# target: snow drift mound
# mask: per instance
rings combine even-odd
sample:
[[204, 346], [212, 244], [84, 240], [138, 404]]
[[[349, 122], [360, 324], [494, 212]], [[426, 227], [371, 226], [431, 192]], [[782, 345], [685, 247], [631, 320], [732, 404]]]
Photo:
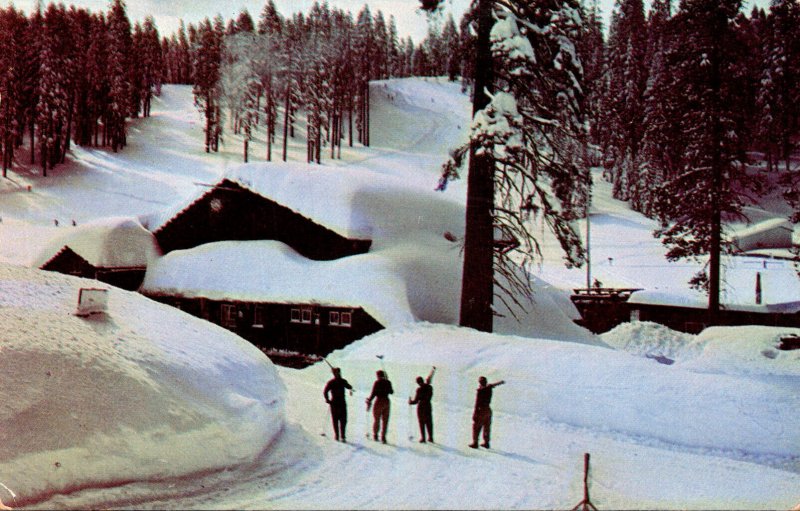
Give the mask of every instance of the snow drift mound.
[[0, 266], [0, 322], [3, 334], [0, 349], [0, 481], [16, 494], [16, 502], [4, 495], [5, 503], [21, 505], [45, 501], [56, 494], [141, 481], [160, 481], [195, 473], [219, 470], [250, 461], [260, 454], [282, 429], [284, 421], [284, 389], [271, 362], [252, 345], [226, 331], [135, 294], [110, 288], [107, 312], [83, 318], [74, 315], [79, 288], [98, 283], [52, 273]]
[[707, 328], [697, 336], [697, 342], [703, 347], [702, 352], [684, 367], [710, 372], [729, 374], [786, 376], [800, 377], [800, 350], [784, 351], [778, 349], [781, 337], [792, 335], [800, 335], [800, 329], [795, 328], [752, 325], [747, 326]]
[[600, 335], [601, 339], [610, 346], [621, 351], [626, 351], [633, 354], [652, 358], [665, 357], [671, 360], [694, 357], [701, 351], [701, 347], [696, 343], [694, 335], [676, 331], [657, 323], [643, 321], [641, 322], [626, 322], [605, 333]]
[[621, 324], [600, 336], [604, 342], [615, 349], [658, 360], [662, 357], [678, 363], [682, 368], [699, 372], [737, 375], [782, 376], [800, 376], [800, 351], [783, 351], [778, 349], [782, 337], [800, 334], [800, 329], [787, 327], [771, 327], [759, 325], [727, 327], [711, 327], [696, 335], [679, 332], [662, 325], [650, 322], [629, 322]]

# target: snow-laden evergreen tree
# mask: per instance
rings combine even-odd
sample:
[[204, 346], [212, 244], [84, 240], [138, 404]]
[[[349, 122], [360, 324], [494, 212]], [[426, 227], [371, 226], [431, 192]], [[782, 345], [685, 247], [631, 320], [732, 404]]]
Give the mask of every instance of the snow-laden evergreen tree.
[[443, 44], [445, 48], [445, 73], [450, 81], [455, 81], [461, 74], [461, 63], [463, 59], [460, 46], [461, 38], [452, 15], [448, 15], [442, 32]]
[[679, 100], [680, 126], [685, 134], [685, 145], [676, 175], [669, 177], [659, 189], [656, 209], [663, 226], [655, 233], [668, 249], [667, 258], [673, 260], [688, 258], [707, 261], [705, 268], [691, 280], [691, 285], [708, 290], [709, 323], [716, 323], [720, 305], [720, 275], [723, 246], [723, 218], [740, 217], [746, 195], [753, 185], [747, 178], [741, 160], [741, 141], [737, 135], [732, 109], [737, 107], [730, 99], [738, 86], [731, 49], [736, 43], [733, 22], [740, 9], [740, 0], [683, 0], [671, 22], [675, 27], [675, 44], [668, 65], [675, 78], [674, 93]]
[[403, 76], [401, 52], [395, 17], [390, 14], [387, 36], [387, 47], [389, 51], [388, 60], [388, 66], [390, 70], [389, 75], [391, 77]]
[[137, 118], [141, 112], [145, 89], [144, 76], [145, 56], [143, 51], [144, 47], [144, 38], [141, 24], [137, 22], [133, 26], [132, 44], [129, 61], [131, 82], [130, 81], [131, 99], [131, 106], [130, 117]]
[[615, 197], [624, 200], [630, 200], [633, 209], [641, 210], [641, 196], [642, 188], [639, 177], [642, 162], [641, 145], [644, 129], [644, 93], [647, 81], [646, 51], [647, 47], [647, 28], [642, 0], [617, 0], [609, 31], [608, 52], [608, 87], [605, 104], [609, 110], [608, 125], [610, 138], [608, 146], [611, 164], [610, 173]]
[[294, 136], [294, 128], [295, 116], [300, 104], [300, 88], [303, 58], [300, 54], [301, 46], [299, 42], [300, 38], [301, 26], [295, 22], [287, 22], [283, 30], [285, 37], [282, 37], [281, 50], [285, 58], [281, 73], [283, 104], [283, 115], [282, 160], [287, 162], [288, 156], [288, 138]]
[[649, 64], [647, 85], [644, 96], [644, 131], [642, 143], [642, 162], [638, 179], [641, 184], [640, 211], [651, 217], [655, 216], [656, 192], [665, 181], [677, 175], [682, 161], [683, 149], [687, 142], [680, 122], [682, 105], [680, 101], [678, 84], [668, 62], [675, 60], [673, 56], [676, 42], [673, 31], [681, 28], [669, 22], [672, 16], [670, 0], [656, 0], [651, 7], [648, 23], [648, 45], [647, 52]]
[[600, 157], [598, 129], [601, 123], [600, 113], [603, 90], [602, 86], [605, 60], [605, 42], [603, 36], [603, 30], [601, 18], [596, 0], [586, 9], [585, 21], [583, 25], [583, 33], [576, 43], [584, 73], [584, 83], [585, 111], [590, 130], [589, 140], [593, 145], [589, 150], [587, 156], [591, 161], [591, 166], [598, 166], [601, 162]]
[[798, 73], [797, 62], [800, 57], [800, 4], [795, 0], [773, 0], [770, 8], [764, 40], [763, 55], [764, 59], [761, 77], [761, 86], [758, 97], [758, 104], [762, 112], [762, 118], [759, 126], [762, 137], [767, 143], [767, 155], [771, 164], [773, 157], [785, 161], [785, 168], [788, 173], [792, 146], [792, 138], [797, 132], [800, 109], [798, 105], [800, 84]]
[[[591, 179], [583, 159], [586, 130], [584, 111], [583, 71], [575, 44], [584, 29], [580, 3], [571, 0], [525, 1], [496, 1], [491, 3], [496, 21], [491, 29], [490, 40], [493, 75], [486, 84], [479, 73], [487, 63], [476, 62], [476, 97], [483, 91], [489, 101], [475, 110], [469, 143], [455, 150], [452, 158], [445, 166], [441, 187], [457, 176], [466, 155], [470, 153], [463, 289], [469, 290], [477, 285], [483, 288], [469, 291], [477, 296], [462, 295], [461, 325], [491, 330], [492, 288], [498, 286], [497, 297], [512, 314], [525, 304], [517, 299], [521, 292], [531, 297], [532, 290], [528, 276], [523, 270], [541, 256], [540, 243], [535, 234], [539, 223], [547, 225], [562, 245], [567, 265], [580, 265], [585, 254], [574, 221], [584, 214]], [[479, 241], [489, 253], [477, 255], [478, 264], [470, 261], [469, 243]], [[487, 286], [490, 292], [484, 311], [471, 310], [470, 301], [484, 300]], [[479, 202], [481, 210], [490, 214], [470, 212], [470, 201]], [[479, 4], [479, 24], [493, 22], [488, 18]], [[482, 28], [478, 27], [478, 51], [480, 55]], [[481, 174], [483, 163], [489, 163], [487, 175]], [[473, 321], [472, 314], [481, 316]]]
[[94, 119], [91, 101], [92, 85], [89, 78], [91, 65], [88, 48], [91, 46], [94, 17], [88, 10], [80, 9], [71, 12], [74, 36], [76, 41], [74, 52], [74, 67], [73, 72], [75, 87], [73, 101], [74, 120], [71, 124], [75, 127], [71, 130], [73, 139], [77, 144], [86, 146], [91, 145]]
[[0, 47], [4, 48], [0, 56], [0, 149], [3, 155], [3, 177], [7, 177], [7, 170], [11, 168], [14, 161], [15, 150], [22, 140], [25, 119], [24, 110], [24, 87], [23, 80], [27, 73], [24, 65], [26, 34], [28, 26], [25, 16], [11, 6], [0, 11]]
[[40, 158], [43, 176], [59, 162], [64, 138], [64, 123], [68, 115], [69, 101], [67, 87], [67, 71], [69, 67], [67, 49], [71, 43], [69, 39], [70, 33], [65, 9], [63, 5], [57, 6], [50, 4], [44, 13], [38, 89], [39, 98], [36, 121]]
[[89, 93], [89, 106], [87, 131], [92, 132], [87, 134], [89, 138], [77, 141], [84, 146], [89, 144], [93, 135], [95, 146], [105, 145], [107, 141], [109, 95], [111, 86], [110, 77], [107, 72], [109, 55], [108, 51], [107, 36], [108, 29], [105, 16], [101, 13], [93, 16], [89, 45], [87, 54]]
[[164, 65], [160, 41], [160, 37], [153, 18], [149, 15], [144, 21], [134, 42], [134, 53], [138, 54], [137, 62], [138, 70], [136, 78], [138, 85], [138, 98], [141, 107], [134, 106], [134, 111], [140, 109], [144, 117], [150, 117], [151, 104], [153, 96], [160, 94]]
[[372, 48], [374, 43], [373, 18], [369, 6], [365, 5], [359, 13], [356, 22], [356, 31], [353, 49], [356, 62], [354, 86], [356, 90], [356, 123], [359, 142], [366, 146], [370, 145], [369, 134], [369, 93], [369, 82], [373, 74]]
[[214, 24], [207, 18], [198, 25], [198, 47], [195, 53], [194, 72], [194, 79], [195, 83], [193, 89], [195, 104], [205, 118], [205, 152], [218, 151], [221, 132], [221, 126], [220, 89], [219, 85], [223, 29], [221, 18], [216, 19]]
[[58, 163], [63, 163], [66, 158], [66, 153], [70, 149], [76, 125], [82, 123], [86, 112], [90, 85], [86, 79], [88, 66], [86, 50], [91, 36], [91, 16], [88, 10], [71, 7], [67, 13], [67, 22], [70, 34], [70, 45], [66, 50], [68, 67], [67, 72], [67, 79], [65, 85], [67, 93], [67, 115], [60, 157], [58, 159]]
[[373, 32], [372, 59], [375, 64], [373, 67], [373, 73], [370, 79], [377, 80], [388, 78], [390, 75], [390, 70], [388, 66], [390, 52], [388, 44], [388, 32], [385, 20], [382, 11], [377, 11], [374, 18], [373, 27]]
[[132, 43], [131, 25], [125, 10], [125, 4], [120, 0], [114, 0], [108, 15], [108, 29], [107, 38], [108, 50], [109, 98], [109, 104], [106, 119], [109, 140], [112, 150], [116, 152], [120, 148], [126, 146], [126, 119], [132, 110], [131, 99], [131, 72], [130, 59]]
[[280, 36], [284, 22], [282, 17], [278, 11], [273, 0], [268, 0], [263, 9], [260, 16], [258, 26], [258, 32], [261, 34], [271, 34], [273, 37]]
[[255, 61], [258, 50], [256, 38], [252, 32], [239, 32], [225, 36], [221, 54], [219, 87], [220, 93], [220, 101], [225, 105], [232, 124], [231, 129], [234, 133], [241, 133], [243, 141], [243, 162], [249, 162], [249, 145], [252, 140], [258, 114], [257, 98], [260, 93], [260, 81], [257, 75]]
[[38, 7], [28, 18], [21, 37], [23, 42], [22, 49], [22, 55], [16, 66], [20, 78], [18, 120], [18, 144], [22, 145], [25, 134], [29, 135], [30, 162], [33, 166], [36, 162], [35, 122], [37, 114], [39, 73], [40, 67], [39, 61], [41, 42], [40, 35], [42, 34], [43, 18], [42, 11]]

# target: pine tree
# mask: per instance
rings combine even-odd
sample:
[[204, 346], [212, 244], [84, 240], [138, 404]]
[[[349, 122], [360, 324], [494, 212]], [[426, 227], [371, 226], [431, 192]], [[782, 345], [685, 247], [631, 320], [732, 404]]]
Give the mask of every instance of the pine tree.
[[221, 133], [220, 107], [219, 103], [220, 97], [219, 79], [220, 75], [222, 40], [224, 28], [219, 17], [214, 24], [207, 18], [200, 23], [198, 30], [198, 46], [194, 63], [194, 79], [195, 83], [193, 89], [195, 104], [203, 115], [205, 120], [205, 152], [218, 151], [219, 140]]
[[640, 152], [644, 128], [643, 116], [644, 108], [644, 93], [647, 81], [647, 69], [645, 61], [647, 38], [647, 31], [642, 0], [618, 0], [615, 12], [611, 22], [608, 46], [608, 85], [606, 106], [609, 110], [609, 118], [611, 139], [609, 149], [613, 163], [611, 169], [614, 197], [624, 200], [630, 200], [632, 208], [642, 210], [641, 196], [642, 189], [639, 177], [642, 159]]
[[[446, 166], [441, 186], [456, 176], [465, 156], [469, 151], [467, 226], [465, 241], [461, 315], [461, 325], [491, 331], [493, 287], [498, 286], [497, 297], [512, 314], [525, 304], [518, 300], [519, 291], [531, 297], [530, 279], [523, 269], [540, 255], [539, 243], [534, 234], [536, 220], [545, 221], [560, 241], [569, 265], [580, 264], [583, 258], [581, 242], [572, 222], [584, 213], [590, 182], [589, 173], [582, 161], [585, 130], [582, 68], [574, 42], [583, 31], [580, 5], [574, 1], [530, 2], [494, 1], [496, 22], [491, 29], [491, 2], [479, 3], [478, 54], [496, 61], [476, 60], [475, 110], [470, 143], [456, 150]], [[490, 42], [491, 55], [485, 53]]]
[[[95, 146], [107, 144], [108, 126], [106, 122], [109, 116], [108, 110], [110, 102], [109, 98], [111, 86], [110, 77], [107, 71], [109, 54], [107, 40], [108, 26], [104, 14], [96, 14], [93, 18], [91, 30], [89, 47], [87, 52], [89, 93], [89, 112], [87, 112], [87, 139], [79, 139], [78, 144], [89, 145], [93, 136]], [[101, 140], [101, 121], [103, 122], [102, 141]]]
[[461, 74], [461, 63], [463, 58], [461, 54], [461, 37], [456, 26], [452, 15], [449, 14], [442, 33], [443, 43], [445, 49], [446, 61], [446, 71], [449, 81], [455, 81]]
[[785, 168], [788, 173], [792, 146], [792, 137], [797, 133], [800, 110], [798, 106], [800, 79], [796, 63], [800, 57], [800, 36], [797, 31], [800, 24], [800, 4], [793, 0], [774, 0], [770, 9], [763, 46], [763, 65], [761, 79], [761, 89], [758, 96], [758, 104], [763, 113], [759, 127], [762, 138], [767, 141], [767, 151], [770, 162], [774, 156], [785, 161]]
[[599, 163], [599, 152], [596, 148], [599, 144], [599, 135], [598, 131], [601, 126], [601, 106], [603, 74], [605, 59], [605, 42], [603, 36], [603, 28], [596, 0], [587, 12], [583, 32], [576, 44], [584, 71], [584, 81], [585, 109], [590, 131], [590, 142], [595, 144], [595, 149], [590, 150], [588, 155], [592, 160], [592, 165], [596, 167]]
[[747, 179], [739, 159], [742, 153], [731, 110], [735, 104], [728, 100], [738, 85], [733, 75], [732, 54], [729, 50], [736, 44], [732, 25], [740, 7], [740, 0], [684, 0], [671, 23], [675, 28], [675, 48], [668, 63], [675, 77], [675, 93], [680, 102], [680, 127], [685, 133], [686, 145], [677, 174], [666, 181], [658, 191], [657, 211], [663, 226], [655, 233], [668, 248], [668, 260], [708, 257], [707, 266], [692, 279], [692, 285], [708, 290], [709, 323], [715, 324], [720, 307], [720, 277], [721, 255], [724, 248], [722, 240], [722, 218], [741, 216], [744, 197], [753, 186]]
[[37, 116], [36, 122], [40, 156], [43, 176], [59, 162], [64, 141], [64, 124], [69, 106], [66, 71], [69, 67], [66, 50], [69, 46], [69, 30], [64, 5], [57, 7], [51, 3], [44, 14], [40, 62]]
[[2, 175], [6, 178], [7, 170], [12, 167], [16, 147], [21, 144], [22, 134], [24, 127], [24, 85], [22, 81], [27, 72], [22, 61], [25, 55], [24, 45], [26, 40], [27, 21], [23, 14], [12, 7], [0, 11], [0, 47], [4, 48], [0, 56], [0, 147], [3, 157], [3, 166]]
[[273, 37], [282, 35], [282, 27], [284, 22], [277, 10], [273, 0], [268, 0], [264, 7], [260, 16], [258, 27], [258, 32], [261, 34], [271, 34]]
[[131, 26], [125, 11], [125, 4], [120, 0], [114, 0], [108, 16], [108, 29], [107, 38], [108, 48], [109, 102], [104, 123], [107, 127], [110, 146], [114, 152], [126, 145], [126, 119], [133, 110], [132, 102], [131, 63], [131, 55], [132, 43]]
[[369, 107], [370, 99], [369, 82], [373, 75], [372, 48], [374, 44], [374, 37], [372, 15], [369, 8], [366, 4], [357, 16], [354, 46], [355, 66], [355, 78], [354, 85], [356, 89], [356, 122], [359, 142], [366, 146], [370, 146], [369, 131]]

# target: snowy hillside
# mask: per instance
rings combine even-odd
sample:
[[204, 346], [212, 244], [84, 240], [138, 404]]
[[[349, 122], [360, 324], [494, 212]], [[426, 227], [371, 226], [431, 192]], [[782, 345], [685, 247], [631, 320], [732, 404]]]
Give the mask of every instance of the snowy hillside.
[[[357, 217], [340, 217], [351, 227], [366, 228], [375, 241], [371, 253], [311, 265], [277, 242], [223, 243], [168, 254], [155, 264], [151, 284], [220, 292], [233, 285], [249, 286], [250, 292], [307, 293], [306, 286], [370, 301], [387, 314], [388, 328], [328, 356], [355, 388], [349, 403], [348, 444], [334, 442], [322, 390], [331, 373], [324, 362], [303, 370], [274, 367], [265, 356], [232, 333], [136, 294], [111, 289], [107, 313], [83, 319], [74, 315], [78, 288], [98, 283], [18, 267], [33, 265], [40, 250], [72, 229], [109, 217], [139, 218], [150, 227], [226, 175], [241, 171], [239, 140], [228, 136], [221, 155], [203, 153], [201, 124], [187, 87], [167, 87], [153, 107], [153, 118], [133, 122], [127, 149], [118, 153], [75, 148], [72, 161], [47, 178], [21, 170], [0, 183], [0, 465], [0, 500], [7, 505], [35, 504], [44, 508], [417, 509], [570, 509], [583, 498], [583, 454], [591, 452], [590, 491], [598, 509], [789, 509], [800, 503], [800, 444], [795, 415], [800, 403], [800, 351], [778, 351], [779, 339], [800, 329], [756, 327], [715, 328], [693, 337], [650, 324], [626, 324], [598, 338], [572, 324], [568, 290], [583, 283], [583, 270], [563, 270], [560, 255], [545, 237], [545, 261], [536, 271], [536, 301], [522, 326], [507, 317], [498, 324], [519, 336], [480, 333], [445, 324], [455, 322], [460, 251], [441, 232], [463, 225], [464, 182], [454, 183], [444, 195], [432, 195], [441, 161], [463, 135], [470, 108], [458, 85], [435, 80], [411, 79], [373, 83], [372, 148], [343, 148], [343, 160], [326, 161], [324, 182], [338, 173], [370, 187]], [[593, 204], [594, 273], [604, 284], [681, 288], [696, 265], [664, 265], [662, 247], [649, 235], [654, 224], [610, 198], [608, 185], [598, 181]], [[387, 446], [365, 438], [372, 421], [363, 408], [377, 369], [385, 368], [395, 387]], [[494, 391], [492, 449], [470, 450], [472, 411], [478, 377], [508, 382]], [[419, 445], [415, 410], [407, 404], [416, 376], [426, 374], [435, 365], [433, 409], [436, 444]], [[233, 265], [266, 272], [271, 265], [300, 277], [290, 281], [232, 280], [224, 270]], [[793, 293], [789, 270], [763, 269], [766, 296]], [[292, 166], [256, 164], [248, 168], [286, 173], [306, 156], [302, 139], [291, 147]], [[313, 214], [342, 214], [341, 208], [324, 209], [325, 199], [310, 195], [289, 198], [321, 208]], [[392, 193], [419, 190], [417, 203]], [[250, 155], [264, 154], [257, 140]], [[413, 222], [415, 216], [443, 215]]]

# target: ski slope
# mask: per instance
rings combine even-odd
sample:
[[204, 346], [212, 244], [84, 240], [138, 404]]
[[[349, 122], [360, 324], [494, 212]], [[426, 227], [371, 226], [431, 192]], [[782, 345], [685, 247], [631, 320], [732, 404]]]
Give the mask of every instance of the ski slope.
[[[564, 310], [570, 302], [543, 299], [538, 313], [557, 336], [541, 338], [484, 334], [446, 324], [400, 322], [329, 356], [356, 389], [349, 398], [348, 444], [334, 442], [322, 390], [331, 373], [324, 363], [302, 370], [275, 367], [230, 333], [132, 293], [112, 290], [109, 313], [88, 323], [72, 315], [73, 291], [92, 282], [21, 268], [32, 264], [39, 249], [71, 227], [113, 216], [153, 219], [240, 164], [242, 146], [230, 136], [219, 155], [202, 152], [202, 126], [187, 87], [166, 87], [150, 119], [132, 121], [128, 148], [118, 153], [73, 147], [71, 162], [42, 179], [36, 170], [15, 172], [0, 184], [0, 332], [0, 431], [34, 431], [38, 436], [27, 445], [3, 443], [0, 469], [0, 499], [5, 505], [30, 504], [47, 508], [70, 507], [284, 509], [570, 509], [583, 498], [583, 454], [591, 453], [590, 494], [598, 509], [789, 509], [800, 503], [800, 439], [795, 422], [800, 400], [800, 352], [776, 350], [780, 337], [800, 330], [759, 327], [717, 328], [692, 337], [651, 324], [623, 325], [589, 345], [576, 342]], [[408, 79], [373, 83], [373, 147], [344, 147], [342, 161], [325, 162], [404, 181], [410, 189], [432, 190], [447, 149], [460, 141], [468, 122], [469, 104], [457, 85], [438, 80]], [[597, 181], [592, 213], [597, 278], [609, 285], [680, 285], [698, 266], [681, 265], [671, 274], [658, 241], [651, 238], [652, 223], [611, 198], [605, 184]], [[394, 385], [388, 446], [364, 438], [371, 422], [363, 407], [377, 369], [385, 368]], [[495, 390], [492, 450], [470, 450], [470, 421], [477, 377], [508, 381]], [[414, 411], [405, 403], [415, 389], [414, 378], [433, 367], [435, 444], [419, 445]], [[543, 263], [536, 271], [542, 285], [565, 291], [583, 281], [583, 271], [562, 270], [559, 253], [547, 244]], [[73, 420], [59, 420], [54, 411], [29, 414], [43, 387]], [[184, 442], [180, 418], [202, 430], [225, 429], [203, 442]], [[403, 250], [420, 250], [412, 236], [393, 246], [389, 235], [382, 249], [401, 258]], [[65, 442], [95, 450], [90, 461], [60, 455]], [[103, 385], [103, 394], [87, 378], [102, 367], [118, 385]], [[149, 382], [135, 404], [126, 402], [130, 381]], [[142, 410], [172, 410], [173, 427], [157, 431], [169, 418], [142, 415]], [[453, 183], [445, 197], [463, 204], [464, 183]], [[141, 441], [153, 425], [164, 449], [154, 458], [155, 442]], [[305, 150], [301, 139], [291, 145], [291, 160], [302, 161]], [[93, 425], [92, 434], [77, 435], [75, 421]], [[266, 152], [263, 142], [252, 144], [253, 162]], [[282, 412], [266, 413], [277, 397], [281, 396]], [[218, 367], [221, 351], [228, 367], [208, 374], [207, 368]], [[48, 356], [27, 356], [31, 342]], [[90, 354], [99, 350], [107, 357], [100, 366]], [[111, 416], [105, 402], [116, 402], [120, 412]], [[377, 292], [367, 281], [359, 293]], [[659, 363], [656, 357], [669, 357], [671, 365]], [[434, 304], [438, 289], [427, 298]]]

